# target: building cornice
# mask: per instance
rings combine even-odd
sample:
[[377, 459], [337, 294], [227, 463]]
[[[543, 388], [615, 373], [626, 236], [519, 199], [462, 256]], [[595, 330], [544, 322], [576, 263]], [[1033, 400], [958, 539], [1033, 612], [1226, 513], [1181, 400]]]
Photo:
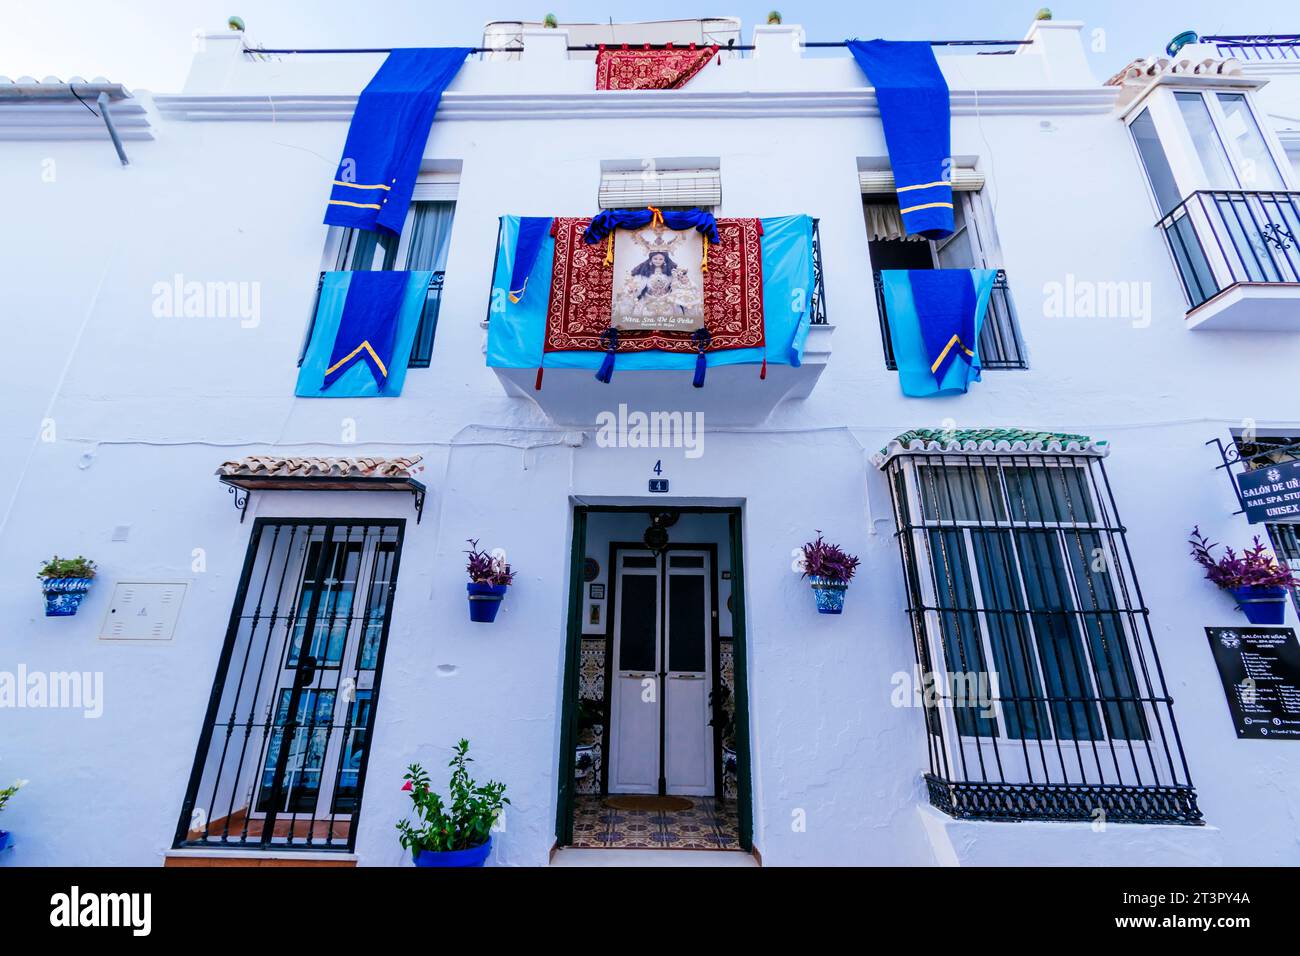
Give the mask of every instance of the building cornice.
[[[824, 118], [880, 115], [874, 92], [868, 88], [833, 91], [607, 91], [512, 93], [461, 92], [444, 94], [438, 113], [439, 122], [461, 120], [524, 120], [610, 118], [699, 118], [714, 119], [760, 117]], [[156, 95], [153, 99], [161, 115], [170, 119], [197, 121], [348, 121], [351, 117], [358, 97], [352, 94], [276, 93], [272, 94]], [[956, 90], [951, 93], [952, 113], [957, 116], [1083, 113], [1106, 114], [1113, 109], [1119, 90], [1100, 86], [1093, 88]]]

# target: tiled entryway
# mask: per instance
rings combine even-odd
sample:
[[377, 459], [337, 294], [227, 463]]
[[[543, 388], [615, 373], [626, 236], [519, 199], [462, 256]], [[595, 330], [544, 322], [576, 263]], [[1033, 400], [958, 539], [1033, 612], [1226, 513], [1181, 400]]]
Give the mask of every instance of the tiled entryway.
[[582, 848], [739, 850], [738, 818], [735, 800], [721, 803], [711, 797], [691, 798], [692, 808], [680, 810], [630, 810], [614, 809], [604, 805], [604, 797], [597, 795], [580, 795], [576, 798], [572, 846]]

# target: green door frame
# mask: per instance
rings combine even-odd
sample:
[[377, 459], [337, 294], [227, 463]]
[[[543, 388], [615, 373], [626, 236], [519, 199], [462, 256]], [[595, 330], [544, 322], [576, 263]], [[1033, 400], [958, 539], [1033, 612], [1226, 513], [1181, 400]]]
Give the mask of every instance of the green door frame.
[[580, 694], [580, 664], [582, 629], [583, 570], [585, 562], [588, 516], [599, 513], [645, 513], [653, 509], [670, 510], [685, 514], [726, 514], [728, 518], [732, 581], [732, 630], [734, 669], [737, 766], [737, 803], [740, 850], [751, 852], [753, 839], [751, 754], [749, 737], [747, 643], [745, 613], [741, 508], [737, 507], [677, 506], [667, 499], [661, 503], [631, 506], [574, 506], [573, 533], [570, 564], [568, 613], [560, 731], [560, 751], [556, 833], [558, 846], [567, 846], [573, 843], [573, 819], [575, 795], [575, 748], [578, 737], [578, 701]]

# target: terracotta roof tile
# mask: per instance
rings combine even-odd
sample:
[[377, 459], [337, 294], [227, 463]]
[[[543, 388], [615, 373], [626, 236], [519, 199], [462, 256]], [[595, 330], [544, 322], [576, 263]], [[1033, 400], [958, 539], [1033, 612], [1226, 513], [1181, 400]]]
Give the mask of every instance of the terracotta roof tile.
[[220, 476], [260, 477], [283, 476], [308, 477], [381, 477], [405, 478], [411, 477], [421, 470], [422, 456], [414, 455], [395, 458], [365, 457], [328, 457], [324, 456], [298, 457], [251, 456], [224, 462], [215, 473]]

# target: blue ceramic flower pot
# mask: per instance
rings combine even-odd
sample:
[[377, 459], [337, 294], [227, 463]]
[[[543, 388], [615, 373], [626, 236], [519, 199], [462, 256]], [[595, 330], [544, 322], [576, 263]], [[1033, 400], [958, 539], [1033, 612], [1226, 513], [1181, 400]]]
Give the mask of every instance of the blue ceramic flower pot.
[[816, 602], [818, 612], [824, 614], [841, 614], [848, 583], [816, 576], [812, 576], [810, 580]]
[[6, 850], [9, 846], [11, 836], [9, 831], [0, 830], [0, 851]]
[[1287, 593], [1286, 587], [1250, 587], [1231, 588], [1231, 592], [1237, 600], [1238, 607], [1246, 616], [1250, 623], [1261, 625], [1279, 625], [1284, 623]]
[[412, 854], [416, 867], [483, 867], [490, 853], [492, 843], [490, 835], [488, 840], [479, 846], [461, 850], [437, 852], [423, 850]]
[[502, 600], [507, 591], [508, 585], [494, 585], [469, 582], [467, 586], [471, 622], [490, 623], [495, 620]]
[[47, 578], [42, 581], [42, 590], [45, 597], [46, 607], [45, 612], [46, 616], [74, 616], [92, 583], [92, 578]]

